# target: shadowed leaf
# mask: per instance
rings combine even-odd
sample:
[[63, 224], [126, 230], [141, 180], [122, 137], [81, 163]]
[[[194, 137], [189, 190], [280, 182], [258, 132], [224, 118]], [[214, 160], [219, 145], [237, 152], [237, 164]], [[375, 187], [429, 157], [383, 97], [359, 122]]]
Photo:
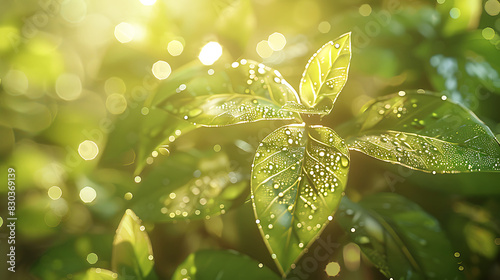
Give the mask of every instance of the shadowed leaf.
[[436, 219], [425, 212], [417, 205], [403, 197], [393, 193], [380, 193], [364, 198], [359, 204], [351, 201], [345, 197], [341, 201], [336, 220], [349, 235], [354, 242], [358, 244], [363, 252], [370, 260], [387, 278], [412, 280], [417, 279], [463, 279], [463, 275], [458, 269], [457, 261], [454, 257], [450, 243]]
[[145, 220], [159, 222], [181, 220], [203, 219], [211, 216], [225, 213], [232, 206], [233, 202], [248, 192], [248, 184], [242, 173], [231, 171], [231, 161], [225, 153], [211, 151], [201, 152], [194, 150], [190, 153], [177, 154], [165, 159], [148, 174], [141, 183], [141, 191], [137, 193], [137, 201], [132, 208]]

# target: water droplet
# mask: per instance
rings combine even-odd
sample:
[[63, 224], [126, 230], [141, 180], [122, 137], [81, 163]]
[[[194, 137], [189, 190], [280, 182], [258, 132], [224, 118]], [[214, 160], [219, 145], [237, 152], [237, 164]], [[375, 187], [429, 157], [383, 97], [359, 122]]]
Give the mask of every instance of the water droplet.
[[203, 110], [199, 108], [194, 108], [196, 109], [193, 109], [188, 112], [188, 116], [192, 118], [200, 115], [203, 111]]
[[340, 160], [341, 160], [341, 166], [344, 167], [348, 167], [349, 163], [349, 159], [345, 156], [343, 155]]

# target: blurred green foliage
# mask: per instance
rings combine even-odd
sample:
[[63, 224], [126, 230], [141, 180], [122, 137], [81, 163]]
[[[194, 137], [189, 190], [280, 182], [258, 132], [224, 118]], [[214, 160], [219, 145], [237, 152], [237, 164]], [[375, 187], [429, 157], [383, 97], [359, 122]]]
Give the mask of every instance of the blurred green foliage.
[[[112, 270], [112, 238], [125, 210], [131, 208], [143, 219], [153, 247], [156, 273], [160, 279], [170, 279], [180, 263], [198, 262], [207, 256], [194, 253], [201, 249], [234, 249], [277, 271], [255, 225], [251, 204], [247, 203], [250, 166], [258, 142], [284, 122], [246, 124], [238, 127], [192, 129], [191, 125], [151, 106], [161, 91], [175, 91], [183, 82], [206, 74], [211, 67], [202, 65], [198, 57], [202, 48], [211, 40], [222, 45], [222, 54], [216, 64], [224, 65], [243, 58], [251, 59], [279, 70], [296, 89], [305, 65], [311, 54], [326, 42], [352, 30], [352, 60], [349, 79], [331, 114], [323, 120], [332, 128], [353, 117], [369, 99], [406, 89], [421, 89], [438, 91], [477, 114], [498, 137], [500, 133], [500, 35], [500, 5], [497, 0], [382, 0], [378, 1], [274, 0], [137, 0], [115, 1], [78, 0], [28, 0], [23, 1], [3, 1], [0, 5], [0, 176], [5, 180], [8, 166], [16, 169], [17, 235], [17, 278], [25, 279], [75, 279], [91, 267]], [[457, 256], [457, 269], [463, 270], [467, 279], [498, 279], [499, 272], [500, 221], [495, 213], [500, 211], [499, 173], [433, 176], [379, 162], [352, 153], [347, 195], [353, 202], [375, 192], [393, 192], [410, 199], [439, 221]], [[191, 221], [160, 223], [163, 204], [174, 190], [186, 188], [187, 184], [225, 186], [223, 215]], [[328, 279], [324, 269], [328, 261], [341, 263], [340, 279], [385, 279], [352, 245], [338, 225], [332, 223], [320, 238], [333, 238], [339, 247], [306, 276], [312, 279]], [[5, 233], [7, 187], [1, 187], [0, 194], [2, 223], [0, 233]], [[0, 237], [2, 252], [0, 278], [10, 279], [5, 266], [5, 239]], [[284, 47], [272, 44], [275, 31], [287, 39]], [[217, 198], [220, 193], [207, 194]]]

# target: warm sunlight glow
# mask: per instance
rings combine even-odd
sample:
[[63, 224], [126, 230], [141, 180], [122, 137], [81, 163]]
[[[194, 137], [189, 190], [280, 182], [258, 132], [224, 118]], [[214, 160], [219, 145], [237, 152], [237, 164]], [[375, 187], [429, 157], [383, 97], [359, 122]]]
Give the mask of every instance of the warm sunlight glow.
[[97, 195], [96, 191], [91, 187], [87, 186], [80, 191], [79, 195], [81, 200], [85, 203], [90, 203], [94, 201]]
[[222, 46], [217, 42], [209, 42], [202, 48], [198, 57], [202, 64], [207, 65], [211, 65], [217, 61], [222, 55], [223, 51]]
[[175, 56], [179, 56], [183, 51], [184, 48], [183, 43], [177, 40], [173, 40], [169, 42], [167, 46], [167, 49], [170, 55]]
[[127, 43], [131, 42], [134, 38], [136, 31], [135, 33], [135, 28], [130, 24], [125, 22], [121, 22], [123, 23], [118, 24], [115, 28], [114, 34], [117, 40], [122, 43]]
[[52, 186], [48, 191], [48, 196], [53, 200], [58, 200], [62, 195], [62, 190], [57, 186]]
[[155, 77], [160, 80], [163, 80], [169, 77], [172, 71], [171, 67], [170, 66], [167, 62], [160, 60], [153, 64], [152, 68], [152, 72]]
[[78, 151], [79, 155], [85, 160], [93, 160], [98, 155], [99, 151], [99, 149], [96, 143], [90, 140], [86, 140], [79, 144]]
[[155, 4], [156, 2], [156, 0], [140, 0], [141, 4], [145, 5], [146, 6], [150, 6]]
[[283, 49], [285, 47], [286, 43], [286, 39], [284, 35], [280, 33], [276, 32], [275, 32], [268, 37], [268, 43], [270, 48], [274, 51], [279, 51]]
[[269, 57], [273, 54], [273, 50], [270, 46], [268, 42], [268, 41], [263, 40], [258, 43], [256, 47], [256, 51], [260, 57], [264, 58], [268, 58]]
[[340, 272], [340, 267], [339, 263], [335, 262], [331, 262], [326, 266], [325, 271], [326, 272], [328, 276], [337, 276]]
[[82, 83], [79, 77], [74, 74], [70, 74], [66, 73], [59, 76], [57, 80], [55, 85], [56, 93], [60, 98], [64, 100], [69, 101], [77, 99], [80, 95], [82, 91]]

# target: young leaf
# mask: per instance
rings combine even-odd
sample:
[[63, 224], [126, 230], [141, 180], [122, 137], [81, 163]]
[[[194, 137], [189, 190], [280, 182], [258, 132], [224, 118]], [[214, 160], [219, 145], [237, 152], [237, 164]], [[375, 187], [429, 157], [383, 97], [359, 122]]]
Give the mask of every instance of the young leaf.
[[342, 128], [348, 128], [350, 136], [346, 140], [350, 149], [356, 150], [383, 161], [400, 164], [410, 168], [433, 173], [447, 173], [485, 171], [500, 171], [500, 144], [488, 127], [482, 122], [469, 110], [442, 97], [428, 94], [408, 93], [400, 92], [399, 95], [392, 95], [378, 99], [372, 104], [359, 116]]
[[174, 274], [171, 280], [181, 280], [185, 279], [198, 280], [210, 280], [214, 279], [223, 280], [231, 280], [235, 279], [242, 280], [253, 280], [258, 279], [275, 280], [282, 279], [268, 268], [263, 266], [256, 261], [245, 255], [240, 254], [234, 251], [210, 251], [200, 251], [190, 254], [183, 263], [179, 265]]
[[171, 98], [165, 109], [169, 112], [194, 124], [211, 127], [222, 126], [233, 124], [252, 122], [260, 120], [292, 120], [297, 116], [291, 112], [280, 110], [281, 106], [277, 105], [270, 100], [262, 97], [245, 94], [231, 94], [225, 94], [207, 95], [195, 97], [181, 98]]
[[[141, 184], [144, 189], [136, 194], [138, 200], [132, 208], [145, 220], [159, 222], [166, 221], [200, 219], [223, 213], [231, 207], [235, 200], [248, 193], [248, 184], [240, 172], [231, 171], [231, 163], [227, 155], [221, 151], [217, 153], [213, 151], [192, 153], [177, 154], [166, 159], [150, 173], [146, 176]], [[159, 187], [158, 182], [164, 182], [168, 179], [168, 185]]]
[[149, 238], [139, 219], [132, 210], [127, 209], [119, 225], [113, 242], [112, 259], [112, 269], [120, 275], [134, 275], [139, 279], [152, 280], [157, 278], [154, 268], [153, 253]]
[[320, 126], [288, 125], [275, 130], [262, 141], [256, 152], [253, 165], [251, 182], [253, 205], [257, 224], [274, 260], [282, 273], [289, 270], [292, 265], [331, 219], [341, 199], [346, 182], [349, 164], [349, 156], [348, 149], [344, 142], [335, 132], [328, 128]]
[[462, 279], [463, 275], [458, 269], [458, 265], [449, 241], [439, 225], [437, 220], [425, 212], [417, 205], [403, 197], [392, 193], [380, 193], [364, 198], [359, 204], [355, 203], [344, 197], [341, 202], [336, 218], [339, 223], [350, 236], [353, 241], [358, 244], [363, 252], [371, 261], [387, 278], [396, 279]]
[[177, 89], [177, 94], [169, 95], [163, 102], [157, 103], [159, 107], [180, 118], [203, 126], [219, 126], [263, 120], [280, 119], [289, 120], [300, 117], [295, 113], [280, 111], [282, 105], [289, 101], [299, 102], [299, 97], [295, 91], [283, 78], [279, 72], [262, 64], [243, 59], [239, 62], [234, 62], [229, 66], [223, 68], [209, 69], [211, 75], [201, 76], [179, 85]]
[[350, 39], [350, 33], [346, 33], [335, 40], [327, 43], [312, 56], [307, 64], [300, 83], [300, 96], [303, 104], [310, 107], [314, 107], [322, 98], [327, 97], [334, 102], [347, 81], [348, 71], [350, 63], [351, 54]]
[[114, 280], [119, 279], [117, 273], [104, 269], [98, 268], [90, 268], [84, 273], [75, 276], [73, 279], [78, 280]]

